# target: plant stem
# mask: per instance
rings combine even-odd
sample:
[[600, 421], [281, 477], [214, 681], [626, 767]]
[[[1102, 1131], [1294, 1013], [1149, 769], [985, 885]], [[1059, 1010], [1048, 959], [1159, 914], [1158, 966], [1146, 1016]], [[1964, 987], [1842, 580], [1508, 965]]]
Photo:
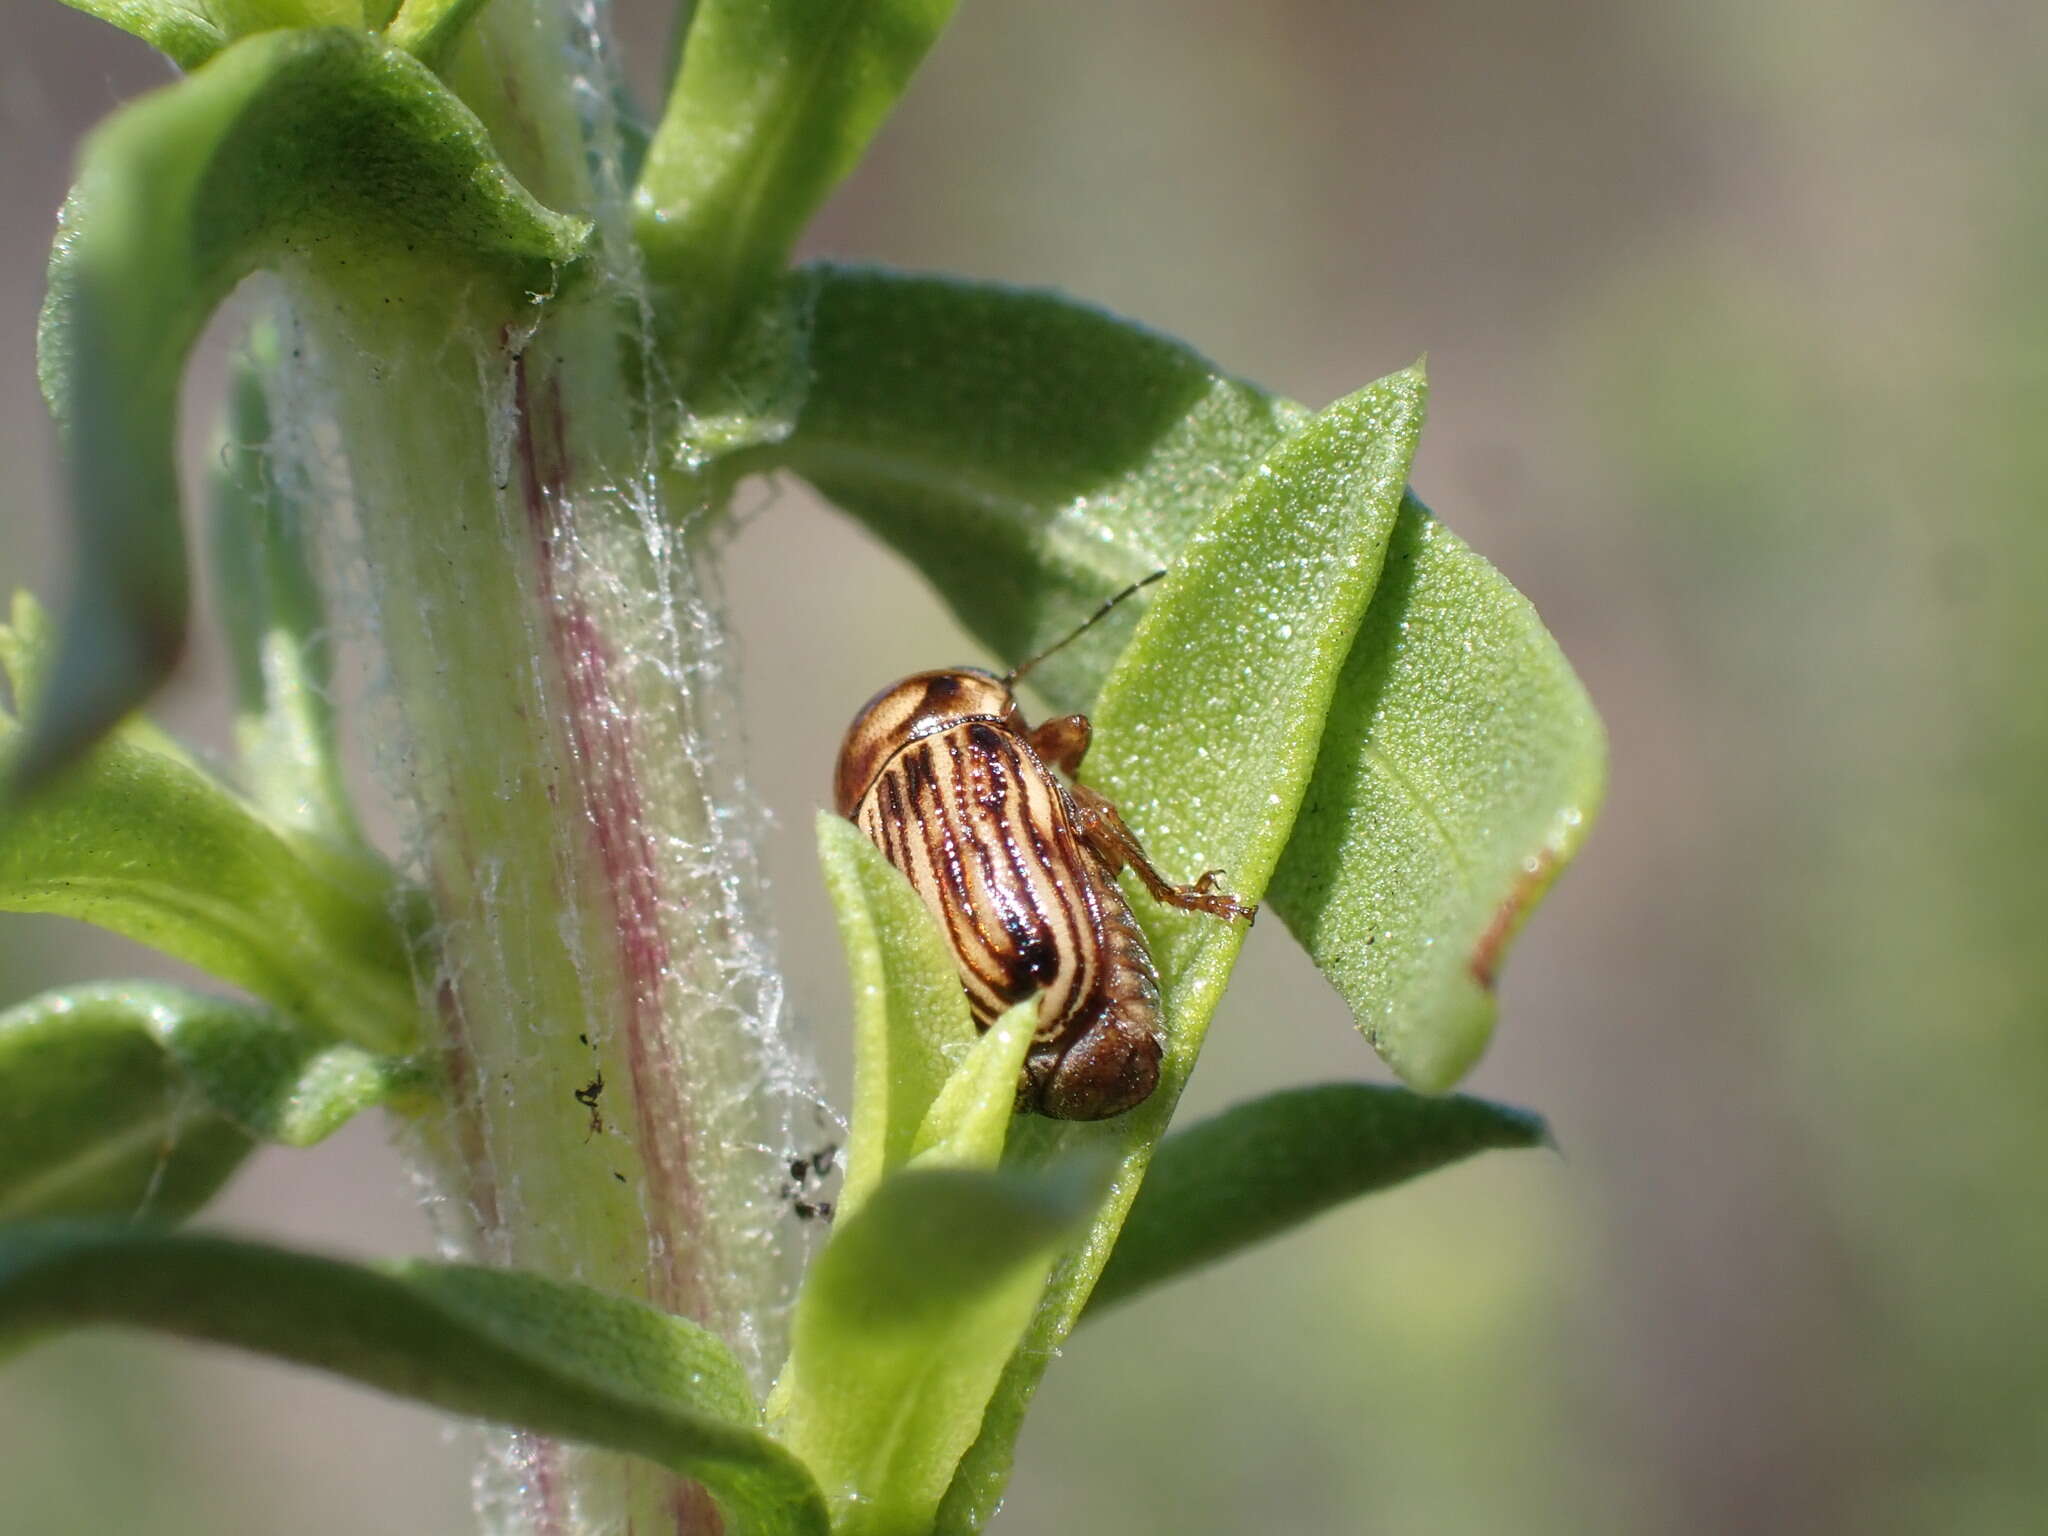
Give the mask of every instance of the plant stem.
[[[710, 511], [687, 480], [656, 476], [639, 286], [630, 250], [614, 240], [570, 293], [520, 315], [442, 275], [307, 268], [293, 277], [294, 300], [346, 450], [378, 640], [403, 730], [394, 758], [437, 928], [419, 969], [429, 1037], [438, 1040], [451, 1107], [446, 1125], [425, 1134], [454, 1248], [648, 1301], [701, 1322], [724, 1337], [760, 1384], [782, 1355], [780, 1328], [802, 1254], [779, 1189], [787, 1161], [823, 1122], [806, 1065], [787, 1038], [727, 700], [723, 628], [686, 529]], [[717, 1515], [701, 1492], [631, 1460], [518, 1437], [497, 1448], [505, 1472], [481, 1497], [492, 1529], [562, 1533], [602, 1529], [717, 1531]], [[541, 146], [520, 170], [552, 205], [623, 227], [614, 193], [584, 173], [586, 133], [561, 66], [567, 21], [543, 3], [488, 12], [486, 55], [503, 76], [492, 123], [501, 143]]]

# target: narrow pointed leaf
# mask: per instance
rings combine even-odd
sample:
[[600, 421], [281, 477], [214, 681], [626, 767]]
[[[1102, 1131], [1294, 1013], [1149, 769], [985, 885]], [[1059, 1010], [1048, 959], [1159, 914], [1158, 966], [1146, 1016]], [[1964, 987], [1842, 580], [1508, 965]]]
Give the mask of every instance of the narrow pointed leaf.
[[168, 674], [183, 644], [187, 583], [173, 451], [179, 385], [186, 356], [210, 313], [240, 278], [261, 265], [302, 264], [334, 288], [378, 303], [446, 305], [451, 291], [515, 316], [578, 251], [587, 226], [543, 209], [502, 169], [480, 123], [420, 62], [358, 30], [267, 31], [230, 45], [194, 74], [123, 107], [88, 140], [53, 252], [38, 359], [44, 390], [63, 433], [79, 571], [51, 696], [15, 772], [34, 783], [104, 732]]
[[1541, 1145], [1548, 1135], [1541, 1119], [1525, 1111], [1464, 1096], [1428, 1097], [1390, 1086], [1336, 1083], [1282, 1091], [1238, 1106], [1165, 1138], [1155, 1155], [1107, 1266], [1088, 1301], [1088, 1317], [1137, 1293], [1266, 1240], [1344, 1202], [1394, 1185], [1483, 1150]]
[[714, 367], [730, 337], [725, 321], [774, 288], [797, 237], [830, 190], [852, 169], [953, 10], [953, 0], [697, 0], [661, 120], [648, 147], [636, 192], [638, 237], [659, 293], [670, 361], [685, 382]]
[[960, 1455], [974, 1438], [986, 1403], [1033, 1312], [1051, 1259], [1092, 1205], [1099, 1185], [1070, 1167], [1028, 1175], [947, 1169], [903, 1171], [884, 1182], [858, 1215], [841, 1223], [808, 1278], [797, 1308], [791, 1359], [776, 1397], [785, 1407], [780, 1436], [813, 1470], [833, 1507], [835, 1536], [928, 1531]]
[[944, 1084], [972, 1047], [976, 1036], [954, 959], [929, 911], [909, 883], [850, 821], [823, 811], [816, 820], [820, 857], [837, 916], [853, 986], [855, 1081], [847, 1166], [839, 1204], [842, 1221], [856, 1212], [886, 1175], [906, 1163], [915, 1151], [919, 1129]]
[[[0, 812], [0, 909], [78, 918], [133, 938], [253, 992], [292, 1017], [377, 1050], [403, 1051], [411, 1037], [416, 1013], [402, 914], [405, 896], [383, 864], [277, 828], [152, 729], [132, 723], [92, 750], [57, 783]], [[48, 694], [27, 637], [37, 626], [33, 604], [17, 603], [16, 624], [0, 635], [0, 656], [31, 702]], [[0, 763], [19, 745], [23, 730], [0, 714]]]
[[[1222, 867], [1234, 894], [1256, 901], [1278, 861], [1311, 773], [1339, 671], [1377, 580], [1422, 424], [1426, 387], [1419, 367], [1392, 376], [1331, 406], [1274, 449], [1211, 522], [1190, 540], [1102, 691], [1085, 777], [1110, 793], [1158, 865], [1180, 878]], [[979, 1440], [963, 1461], [939, 1521], [942, 1532], [978, 1530], [999, 1504], [1025, 1408], [1052, 1354], [1076, 1322], [1111, 1249], [1195, 1057], [1243, 937], [1243, 926], [1199, 914], [1162, 911], [1139, 895], [1134, 903], [1158, 964], [1168, 1040], [1160, 1087], [1145, 1105], [1102, 1126], [1038, 1128], [1014, 1138], [1028, 1156], [1068, 1155], [1084, 1144], [1112, 1149], [1118, 1161], [1112, 1189], [1080, 1246], [1066, 1256], [990, 1407]]]
[[999, 1163], [1015, 1115], [1019, 1081], [1036, 1030], [1039, 999], [1035, 996], [1013, 1006], [991, 1024], [943, 1086], [920, 1126], [914, 1145], [913, 1166], [993, 1168]]
[[823, 1503], [802, 1465], [763, 1432], [739, 1367], [714, 1336], [683, 1320], [630, 1301], [520, 1272], [415, 1262], [369, 1268], [256, 1244], [136, 1229], [29, 1225], [0, 1232], [0, 1343], [17, 1343], [54, 1330], [103, 1323], [149, 1328], [274, 1355], [447, 1411], [644, 1456], [709, 1487], [735, 1532], [825, 1536]]

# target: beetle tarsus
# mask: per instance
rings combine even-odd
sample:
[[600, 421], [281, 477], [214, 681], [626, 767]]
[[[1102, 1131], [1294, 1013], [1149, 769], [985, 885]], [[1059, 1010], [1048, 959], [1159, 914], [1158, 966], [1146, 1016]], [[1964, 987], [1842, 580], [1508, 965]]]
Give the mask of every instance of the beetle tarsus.
[[1177, 885], [1167, 880], [1154, 866], [1112, 802], [1098, 792], [1078, 784], [1069, 789], [1076, 811], [1077, 831], [1113, 873], [1129, 867], [1156, 901], [1179, 909], [1198, 911], [1227, 920], [1244, 920], [1248, 925], [1255, 919], [1257, 908], [1215, 888], [1221, 871], [1209, 871], [1193, 884]]

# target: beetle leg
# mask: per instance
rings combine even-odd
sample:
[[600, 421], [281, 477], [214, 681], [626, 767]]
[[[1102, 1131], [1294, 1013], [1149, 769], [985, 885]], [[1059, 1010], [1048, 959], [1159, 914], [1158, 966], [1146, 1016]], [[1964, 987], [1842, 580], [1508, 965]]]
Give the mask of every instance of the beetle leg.
[[1028, 732], [1028, 741], [1037, 755], [1070, 777], [1077, 771], [1091, 742], [1092, 728], [1086, 715], [1073, 714], [1045, 720]]
[[1208, 871], [1192, 884], [1175, 885], [1165, 879], [1153, 864], [1110, 800], [1085, 786], [1073, 785], [1069, 793], [1076, 812], [1076, 832], [1113, 872], [1130, 867], [1156, 901], [1181, 909], [1199, 911], [1228, 920], [1242, 918], [1249, 924], [1255, 917], [1258, 905], [1244, 903], [1215, 887], [1220, 871]]

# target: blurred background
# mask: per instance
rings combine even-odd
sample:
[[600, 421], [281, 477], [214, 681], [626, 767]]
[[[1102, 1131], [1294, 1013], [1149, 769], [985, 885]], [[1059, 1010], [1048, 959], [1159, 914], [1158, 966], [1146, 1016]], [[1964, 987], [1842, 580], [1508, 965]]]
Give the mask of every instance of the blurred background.
[[[1089, 1325], [1054, 1368], [1030, 1424], [1002, 1532], [2010, 1533], [2048, 1529], [2048, 953], [2038, 931], [2048, 857], [2048, 288], [2048, 9], [2025, 3], [1380, 4], [969, 3], [872, 154], [812, 233], [811, 250], [1063, 288], [1192, 341], [1228, 368], [1315, 405], [1429, 352], [1434, 406], [1415, 481], [1425, 499], [1532, 597], [1586, 680], [1612, 734], [1612, 796], [1588, 848], [1526, 933], [1506, 974], [1501, 1036], [1468, 1087], [1546, 1112], [1564, 1155], [1496, 1154], [1381, 1197]], [[467, 1444], [434, 1417], [282, 1368], [140, 1339], [98, 1335], [41, 1346], [0, 1374], [6, 1526], [28, 1533], [455, 1533], [468, 1528]], [[894, 675], [976, 655], [913, 576], [792, 487], [755, 494], [726, 566], [794, 997], [844, 1098], [844, 975], [811, 855], [810, 817], [851, 709]], [[47, 0], [7, 0], [0, 124], [0, 579], [62, 596], [52, 440], [33, 383], [33, 327], [51, 224], [79, 135], [166, 70], [141, 46]], [[1333, 998], [1275, 925], [1259, 927], [1195, 1081], [1190, 1114], [1287, 1082], [1380, 1073]], [[426, 1251], [428, 1235], [378, 1127], [362, 1123], [316, 1151], [259, 1156], [214, 1221], [355, 1254]], [[0, 925], [0, 1000], [62, 981], [162, 968], [78, 928], [13, 918]], [[186, 734], [224, 745], [220, 659], [204, 648], [163, 708]], [[642, 79], [657, 70], [664, 7], [634, 0], [621, 41]], [[195, 463], [217, 363], [193, 380]]]

